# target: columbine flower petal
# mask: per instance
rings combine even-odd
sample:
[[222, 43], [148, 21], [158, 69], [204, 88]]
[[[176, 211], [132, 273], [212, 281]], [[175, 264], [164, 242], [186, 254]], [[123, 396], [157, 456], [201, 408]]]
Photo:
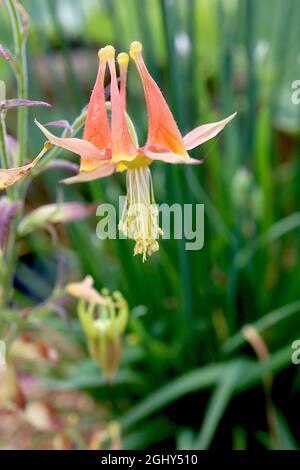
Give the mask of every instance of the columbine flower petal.
[[76, 183], [93, 181], [94, 180], [109, 176], [114, 173], [116, 169], [116, 165], [112, 164], [103, 164], [94, 170], [90, 171], [83, 171], [78, 174], [78, 175], [61, 180], [64, 184], [72, 184]]
[[111, 119], [112, 141], [112, 162], [119, 162], [131, 160], [137, 155], [137, 149], [133, 142], [132, 138], [129, 132], [126, 120], [124, 104], [124, 97], [122, 102], [119, 91], [117, 81], [114, 57], [115, 57], [115, 50], [111, 45], [106, 47], [99, 52], [107, 57], [109, 67], [111, 76]]
[[105, 160], [109, 161], [106, 156], [105, 150], [100, 150], [94, 145], [87, 141], [82, 139], [76, 138], [68, 138], [58, 137], [54, 135], [45, 128], [42, 124], [35, 120], [36, 124], [52, 144], [59, 146], [65, 149], [75, 153], [81, 156], [81, 170], [88, 171], [94, 169], [103, 163], [104, 159]]
[[104, 82], [106, 66], [106, 57], [101, 54], [99, 50], [99, 66], [96, 81], [91, 96], [88, 107], [87, 117], [85, 124], [83, 138], [102, 151], [105, 149], [111, 149], [111, 135], [105, 101], [105, 97]]
[[202, 125], [194, 129], [185, 135], [183, 139], [187, 150], [192, 149], [200, 145], [214, 137], [235, 117], [237, 113], [235, 113], [221, 121]]
[[164, 161], [162, 162], [173, 164], [200, 164], [204, 161], [188, 157], [187, 158], [178, 154], [171, 152], [167, 149], [163, 148], [159, 146], [151, 145], [152, 146], [147, 146], [143, 149], [144, 155], [153, 160]]
[[131, 44], [130, 54], [135, 62], [142, 81], [145, 95], [149, 118], [149, 129], [146, 147], [152, 145], [158, 145], [169, 149], [169, 151], [184, 157], [188, 157], [182, 137], [172, 114], [158, 86], [148, 71], [142, 57], [142, 44], [135, 42]]

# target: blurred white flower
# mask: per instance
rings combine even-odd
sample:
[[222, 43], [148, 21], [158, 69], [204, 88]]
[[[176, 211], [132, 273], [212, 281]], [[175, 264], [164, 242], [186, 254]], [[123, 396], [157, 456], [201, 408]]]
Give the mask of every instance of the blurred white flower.
[[174, 38], [176, 51], [181, 55], [188, 55], [191, 51], [191, 42], [190, 38], [186, 32], [180, 32], [175, 35], [175, 40]]

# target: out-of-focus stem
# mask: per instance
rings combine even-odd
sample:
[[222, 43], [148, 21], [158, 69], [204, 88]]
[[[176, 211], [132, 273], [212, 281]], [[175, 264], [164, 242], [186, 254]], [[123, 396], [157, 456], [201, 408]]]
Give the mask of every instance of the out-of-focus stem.
[[[266, 403], [266, 416], [269, 428], [270, 440], [273, 450], [280, 449], [281, 446], [277, 427], [276, 422], [276, 410], [272, 400], [273, 377], [271, 373], [265, 372], [262, 377], [265, 395]], [[263, 363], [269, 356], [269, 351], [267, 345], [260, 334], [258, 332], [253, 325], [245, 325], [243, 328], [243, 334], [245, 338], [249, 343], [251, 345], [257, 356], [259, 361]]]
[[2, 294], [0, 298], [0, 306], [6, 306], [10, 301], [12, 296], [13, 286], [13, 280], [15, 272], [17, 259], [16, 234], [22, 208], [20, 207], [19, 211], [19, 215], [16, 216], [10, 227], [10, 232], [6, 249], [5, 258], [5, 268], [1, 270], [2, 274], [1, 284], [2, 290]]
[[6, 135], [6, 131], [5, 116], [3, 111], [0, 111], [0, 139], [1, 159], [1, 167], [5, 169], [9, 167], [8, 155], [7, 142]]
[[[4, 168], [8, 168], [8, 155], [7, 144], [6, 133], [5, 116], [3, 111], [0, 111], [0, 133], [1, 167]], [[0, 306], [1, 308], [5, 303], [6, 279], [7, 275], [6, 262], [4, 259], [3, 253], [1, 253], [0, 260]]]
[[[8, 150], [7, 145], [7, 137], [5, 119], [5, 115], [3, 111], [0, 111], [0, 147], [1, 163], [1, 167], [5, 169], [10, 167], [9, 166]], [[12, 199], [14, 199], [14, 192], [13, 188], [8, 188], [7, 191], [8, 196]]]
[[[18, 88], [18, 99], [28, 99], [28, 75], [27, 70], [26, 47], [27, 32], [24, 27], [21, 16], [23, 6], [18, 4], [17, 0], [7, 0], [7, 5], [10, 17], [11, 26], [13, 31], [14, 42], [16, 62], [17, 65], [15, 70]], [[18, 223], [22, 216], [23, 206], [20, 205], [18, 212], [15, 216], [13, 223], [11, 224], [5, 256], [5, 269], [1, 271], [3, 272], [1, 281], [2, 293], [0, 300], [0, 304], [5, 305], [9, 304], [12, 296], [13, 288], [13, 281], [17, 260], [16, 235]], [[26, 107], [19, 107], [18, 112], [18, 130], [17, 134], [19, 145], [19, 166], [23, 166], [27, 153], [28, 111]], [[8, 191], [9, 196], [13, 199], [19, 197], [19, 192], [17, 188]], [[8, 157], [7, 148], [2, 147], [4, 148], [4, 164], [8, 166]], [[5, 122], [4, 127], [0, 124], [4, 134], [3, 145], [6, 146]], [[27, 13], [24, 10], [23, 22]]]
[[[15, 54], [18, 65], [16, 69], [16, 75], [18, 87], [18, 99], [28, 99], [28, 76], [26, 52], [26, 32], [25, 32], [22, 24], [22, 20], [18, 11], [15, 0], [7, 0], [7, 3], [10, 16], [13, 33], [15, 50]], [[27, 153], [27, 142], [28, 120], [28, 111], [27, 107], [19, 107], [18, 112], [18, 129], [19, 153], [19, 165], [23, 166]]]

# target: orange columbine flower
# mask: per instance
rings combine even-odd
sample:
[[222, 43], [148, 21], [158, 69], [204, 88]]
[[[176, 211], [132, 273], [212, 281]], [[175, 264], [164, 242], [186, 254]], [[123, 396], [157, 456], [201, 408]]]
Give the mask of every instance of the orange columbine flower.
[[[149, 166], [154, 159], [174, 164], [198, 164], [203, 162], [189, 157], [187, 151], [216, 136], [235, 115], [236, 113], [221, 121], [200, 126], [182, 137], [172, 114], [158, 86], [150, 75], [142, 58], [142, 45], [138, 42], [132, 42], [130, 50], [130, 55], [136, 63], [143, 85], [149, 117], [149, 131], [145, 147], [139, 147], [134, 127], [126, 113], [126, 82], [129, 57], [126, 53], [119, 54], [117, 58], [120, 74], [120, 91], [118, 87], [115, 63], [115, 49], [111, 46], [107, 46], [99, 51], [99, 68], [96, 81], [89, 104], [83, 139], [56, 137], [41, 125], [37, 123], [50, 142], [77, 153], [81, 156], [80, 174], [64, 181], [70, 183], [82, 181], [88, 181], [110, 175], [115, 171], [127, 171], [127, 200], [119, 227], [128, 237], [135, 240], [134, 254], [142, 254], [143, 260], [159, 249], [157, 239], [161, 231], [158, 225], [158, 211], [155, 203], [151, 175]], [[104, 90], [104, 76], [107, 64], [111, 74], [111, 122], [108, 121]]]

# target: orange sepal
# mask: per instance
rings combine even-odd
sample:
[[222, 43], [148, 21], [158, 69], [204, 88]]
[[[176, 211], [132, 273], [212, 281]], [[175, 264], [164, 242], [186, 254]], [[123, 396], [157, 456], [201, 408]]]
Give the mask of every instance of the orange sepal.
[[153, 146], [158, 146], [166, 148], [172, 153], [177, 154], [183, 157], [188, 157], [182, 137], [174, 118], [158, 86], [148, 71], [142, 56], [142, 47], [140, 43], [136, 42], [131, 44], [130, 55], [134, 60], [141, 78], [144, 90], [149, 118], [149, 127], [146, 147]]

